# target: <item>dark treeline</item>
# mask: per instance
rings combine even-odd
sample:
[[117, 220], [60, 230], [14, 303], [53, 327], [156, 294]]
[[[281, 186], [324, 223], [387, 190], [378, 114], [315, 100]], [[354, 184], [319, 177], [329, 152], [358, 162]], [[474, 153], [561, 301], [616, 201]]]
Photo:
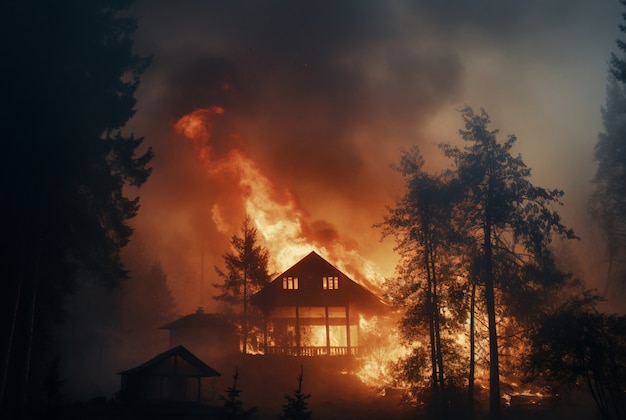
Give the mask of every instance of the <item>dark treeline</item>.
[[[5, 3], [0, 19], [3, 36], [3, 130], [4, 150], [0, 181], [2, 224], [0, 228], [0, 416], [10, 418], [59, 401], [64, 359], [91, 354], [85, 375], [101, 376], [112, 341], [118, 349], [141, 347], [147, 357], [161, 344], [155, 330], [175, 316], [175, 307], [163, 269], [137, 241], [128, 246], [133, 232], [129, 224], [140, 208], [134, 191], [149, 179], [152, 151], [122, 129], [135, 112], [135, 91], [150, 60], [132, 53], [136, 21], [125, 15], [129, 0], [47, 2], [11, 0]], [[406, 193], [390, 210], [381, 224], [384, 235], [395, 235], [401, 260], [396, 277], [387, 283], [390, 298], [402, 311], [401, 336], [412, 352], [398, 363], [398, 382], [408, 383], [407, 401], [422, 405], [429, 417], [446, 418], [474, 417], [483, 413], [476, 405], [488, 401], [483, 410], [493, 419], [501, 418], [503, 387], [513, 380], [533, 381], [555, 394], [573, 388], [587, 389], [604, 419], [626, 418], [626, 318], [598, 310], [601, 298], [560, 266], [554, 240], [577, 238], [561, 221], [557, 210], [564, 192], [535, 186], [521, 156], [514, 155], [515, 135], [501, 141], [486, 112], [466, 107], [461, 110], [464, 147], [440, 146], [450, 165], [437, 174], [424, 171], [424, 158], [417, 148], [404, 152], [396, 168], [406, 180]], [[602, 110], [604, 130], [599, 136], [594, 156], [598, 164], [591, 210], [604, 234], [608, 262], [604, 295], [624, 296], [626, 277], [626, 41], [618, 40], [619, 53], [610, 58], [606, 103]], [[249, 296], [269, 281], [267, 251], [256, 243], [256, 231], [246, 218], [239, 236], [232, 236], [233, 252], [224, 254], [225, 269], [216, 268], [219, 279], [217, 300], [240, 328], [243, 352], [256, 345], [258, 315], [249, 309]], [[294, 394], [285, 396], [284, 418], [311, 418], [302, 388], [302, 369]], [[236, 372], [230, 398], [239, 410]], [[488, 387], [489, 396], [478, 393], [479, 379]]]
[[135, 112], [135, 91], [149, 60], [132, 53], [132, 36], [136, 27], [134, 20], [120, 15], [130, 2], [113, 0], [104, 2], [62, 1], [9, 1], [4, 4], [1, 19], [3, 46], [2, 74], [4, 110], [2, 114], [3, 160], [0, 170], [2, 223], [0, 237], [2, 292], [0, 296], [0, 399], [3, 410], [22, 410], [40, 394], [46, 367], [51, 361], [55, 341], [50, 334], [52, 324], [63, 321], [66, 314], [64, 298], [80, 289], [80, 277], [90, 277], [106, 287], [113, 287], [127, 276], [119, 252], [128, 242], [132, 232], [127, 222], [139, 211], [138, 198], [125, 196], [126, 186], [139, 187], [147, 180], [152, 152], [141, 148], [142, 139], [122, 132], [122, 128]]
[[[424, 159], [417, 148], [404, 152], [395, 168], [406, 180], [406, 193], [388, 212], [381, 224], [383, 235], [394, 235], [401, 258], [396, 277], [387, 282], [389, 297], [404, 310], [400, 328], [404, 341], [413, 351], [398, 364], [399, 379], [409, 383], [408, 400], [423, 406], [435, 418], [464, 417], [473, 418], [482, 413], [493, 419], [502, 418], [503, 384], [510, 396], [516, 382], [532, 383], [552, 397], [574, 389], [585, 389], [594, 401], [603, 420], [626, 418], [626, 316], [601, 312], [598, 304], [610, 295], [613, 304], [621, 308], [626, 286], [626, 107], [626, 41], [617, 40], [621, 55], [613, 54], [610, 61], [606, 104], [602, 109], [604, 132], [599, 134], [594, 156], [598, 164], [590, 212], [604, 234], [608, 264], [604, 291], [586, 290], [583, 281], [572, 276], [560, 260], [556, 238], [576, 239], [574, 232], [562, 224], [557, 210], [564, 192], [536, 187], [530, 181], [531, 172], [520, 156], [512, 155], [516, 136], [499, 141], [486, 112], [475, 113], [469, 106], [460, 110], [465, 127], [458, 132], [466, 145], [462, 149], [444, 143], [440, 147], [451, 162], [449, 167], [436, 174], [424, 172]], [[482, 380], [489, 390], [488, 397], [476, 394], [477, 367], [488, 373]], [[474, 402], [490, 401], [479, 410]], [[465, 336], [467, 345], [454, 338]], [[619, 27], [626, 33], [626, 24]]]
[[[399, 164], [393, 167], [406, 179], [406, 193], [388, 212], [381, 225], [384, 235], [394, 235], [401, 258], [396, 277], [386, 282], [389, 298], [403, 311], [399, 332], [412, 352], [398, 363], [398, 379], [409, 384], [406, 400], [418, 405], [434, 418], [474, 418], [484, 411], [492, 419], [501, 419], [504, 393], [501, 389], [506, 384], [508, 398], [516, 394], [516, 382], [529, 383], [554, 397], [566, 390], [586, 387], [604, 419], [620, 419], [626, 415], [624, 379], [626, 375], [626, 317], [599, 312], [597, 304], [603, 299], [593, 290], [586, 290], [583, 283], [561, 268], [554, 242], [556, 238], [577, 239], [573, 231], [562, 224], [557, 210], [564, 192], [536, 187], [530, 181], [531, 172], [520, 156], [511, 155], [517, 137], [511, 135], [502, 143], [497, 138], [498, 131], [489, 128], [490, 119], [484, 110], [477, 114], [468, 106], [461, 110], [465, 128], [459, 132], [466, 145], [463, 149], [442, 143], [443, 154], [451, 158], [451, 166], [434, 175], [424, 171], [424, 159], [416, 147], [403, 153]], [[477, 367], [483, 371], [481, 382], [489, 391], [489, 396], [476, 393]]]
[[[510, 154], [516, 138], [511, 135], [503, 144], [497, 140], [497, 131], [489, 128], [489, 116], [483, 111], [477, 115], [467, 106], [461, 112], [465, 126], [459, 133], [468, 144], [462, 149], [445, 144], [441, 146], [445, 154], [453, 159], [451, 167], [438, 175], [430, 175], [423, 170], [424, 160], [417, 149], [405, 153], [397, 168], [406, 179], [407, 191], [403, 199], [390, 209], [383, 225], [385, 234], [395, 234], [402, 257], [398, 279], [388, 282], [392, 299], [407, 308], [401, 324], [403, 335], [414, 351], [403, 363], [403, 374], [413, 386], [414, 399], [431, 402], [432, 414], [437, 417], [473, 415], [475, 368], [475, 320], [482, 312], [488, 338], [489, 410], [492, 418], [500, 418], [501, 395], [500, 388], [501, 364], [498, 357], [505, 348], [519, 347], [519, 343], [506, 342], [508, 336], [522, 341], [520, 333], [537, 324], [537, 316], [555, 300], [551, 297], [567, 283], [568, 276], [558, 270], [550, 246], [553, 234], [574, 239], [574, 233], [561, 224], [558, 214], [553, 209], [564, 192], [536, 187], [530, 181], [530, 171], [520, 157]], [[454, 336], [469, 333], [469, 348], [462, 348]], [[468, 383], [466, 405], [459, 401], [464, 383]], [[429, 387], [423, 388], [423, 378], [428, 378]], [[429, 342], [428, 350], [421, 346], [419, 342]]]
[[66, 318], [51, 330], [52, 338], [47, 352], [59, 360], [60, 373], [64, 381], [63, 394], [66, 399], [63, 404], [72, 403], [67, 398], [84, 401], [103, 395], [111, 395], [120, 385], [119, 371], [142, 362], [163, 351], [169, 343], [167, 331], [158, 329], [176, 319], [176, 306], [168, 284], [168, 279], [160, 263], [147, 255], [142, 239], [138, 234], [134, 234], [129, 244], [122, 250], [121, 257], [127, 276], [116, 288], [107, 287], [95, 276], [80, 275], [77, 292], [63, 299]]
[[[626, 118], [626, 60], [624, 56], [626, 52], [626, 41], [617, 39], [617, 45], [620, 51], [619, 55], [612, 53], [609, 63], [609, 74], [606, 92], [606, 104], [601, 109], [604, 131], [599, 134], [594, 153], [594, 157], [598, 165], [594, 180], [595, 190], [590, 203], [591, 213], [604, 234], [607, 260], [608, 260], [605, 288], [602, 295], [607, 298], [610, 292], [616, 292], [623, 296], [626, 292]], [[626, 25], [620, 25], [620, 30], [626, 33]], [[625, 0], [620, 0], [621, 4], [626, 5]]]

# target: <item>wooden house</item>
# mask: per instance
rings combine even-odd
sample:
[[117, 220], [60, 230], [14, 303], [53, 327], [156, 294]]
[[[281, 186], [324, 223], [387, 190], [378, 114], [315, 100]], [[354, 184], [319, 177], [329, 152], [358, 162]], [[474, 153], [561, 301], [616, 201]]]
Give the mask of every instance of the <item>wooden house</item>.
[[264, 333], [263, 346], [265, 355], [280, 354], [302, 356], [341, 355], [354, 355], [358, 352], [359, 324], [361, 318], [387, 312], [388, 308], [376, 295], [351, 279], [315, 252], [311, 252], [251, 297], [250, 303], [262, 310], [264, 318]]
[[201, 402], [208, 402], [214, 400], [215, 386], [213, 378], [221, 375], [210, 367], [181, 345], [158, 355], [137, 367], [120, 372], [121, 380], [120, 398], [131, 402], [148, 401]]

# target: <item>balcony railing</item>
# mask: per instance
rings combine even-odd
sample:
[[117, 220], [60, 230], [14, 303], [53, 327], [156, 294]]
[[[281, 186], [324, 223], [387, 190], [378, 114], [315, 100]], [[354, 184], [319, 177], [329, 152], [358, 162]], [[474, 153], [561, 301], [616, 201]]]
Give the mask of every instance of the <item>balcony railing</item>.
[[265, 354], [270, 355], [304, 356], [345, 356], [350, 355], [355, 357], [358, 353], [358, 347], [336, 346], [332, 346], [328, 347], [324, 346], [320, 347], [316, 346], [299, 346], [301, 347], [293, 346], [280, 347], [278, 346], [268, 346]]

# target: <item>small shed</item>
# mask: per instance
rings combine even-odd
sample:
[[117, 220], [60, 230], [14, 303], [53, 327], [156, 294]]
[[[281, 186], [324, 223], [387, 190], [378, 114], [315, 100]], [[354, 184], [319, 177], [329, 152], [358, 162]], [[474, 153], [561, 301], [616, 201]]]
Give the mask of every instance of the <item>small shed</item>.
[[171, 347], [182, 345], [184, 346], [203, 360], [210, 360], [214, 363], [220, 364], [219, 362], [229, 355], [239, 353], [239, 339], [236, 326], [228, 319], [224, 315], [215, 313], [206, 313], [202, 307], [199, 307], [196, 312], [182, 317], [170, 323], [160, 327], [160, 329], [169, 330], [170, 334], [169, 342]]
[[188, 402], [207, 402], [214, 399], [215, 386], [214, 378], [221, 375], [202, 361], [183, 346], [180, 345], [158, 355], [137, 367], [120, 372], [121, 378], [120, 398], [129, 401], [165, 401]]

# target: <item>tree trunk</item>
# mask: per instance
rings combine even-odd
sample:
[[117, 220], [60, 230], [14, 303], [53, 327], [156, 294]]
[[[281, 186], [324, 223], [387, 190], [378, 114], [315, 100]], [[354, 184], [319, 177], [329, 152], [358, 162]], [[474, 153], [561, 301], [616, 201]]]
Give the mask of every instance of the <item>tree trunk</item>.
[[37, 301], [37, 276], [36, 274], [33, 286], [31, 305], [29, 316], [29, 330], [27, 338], [27, 345], [25, 359], [25, 364], [23, 382], [23, 393], [22, 395], [24, 407], [27, 402], [27, 398], [29, 389], [30, 373], [32, 359], [32, 355], [34, 332], [35, 317]]
[[428, 315], [431, 357], [431, 374], [433, 394], [434, 401], [432, 402], [438, 403], [439, 399], [439, 391], [437, 369], [437, 357], [436, 346], [433, 301], [433, 289], [431, 268], [429, 260], [430, 256], [428, 250], [428, 243], [426, 245], [424, 254], [427, 278], [427, 286], [426, 307]]
[[27, 400], [32, 359], [33, 342], [36, 313], [39, 278], [41, 270], [41, 255], [43, 251], [43, 239], [40, 235], [37, 245], [35, 263], [32, 274], [33, 280], [32, 298], [29, 316], [29, 330], [27, 338], [26, 358], [25, 363], [23, 385], [23, 392], [22, 399], [25, 408]]
[[440, 316], [438, 296], [438, 284], [435, 263], [435, 257], [431, 251], [431, 256], [430, 260], [431, 266], [431, 271], [433, 287], [433, 312], [435, 328], [435, 341], [438, 371], [438, 377], [440, 393], [440, 403], [442, 403], [445, 398], [446, 388], [445, 390], [444, 375], [443, 360], [441, 340], [440, 333], [441, 329], [440, 324]]
[[2, 382], [0, 386], [0, 407], [4, 406], [4, 395], [6, 388], [13, 344], [15, 330], [21, 297], [21, 293], [23, 278], [22, 274], [20, 271], [15, 297], [15, 303], [12, 311], [5, 355], [2, 377]]
[[424, 250], [428, 287], [427, 292], [428, 312], [430, 331], [432, 374], [433, 396], [433, 402], [435, 410], [434, 414], [437, 418], [442, 415], [443, 401], [443, 374], [440, 339], [438, 314], [436, 277], [434, 259], [432, 248], [431, 238], [427, 230], [425, 233], [425, 245]]
[[429, 322], [429, 331], [430, 341], [431, 355], [432, 377], [432, 382], [434, 393], [438, 394], [437, 356], [436, 347], [435, 330], [435, 326], [432, 305], [433, 307], [432, 298], [432, 294], [431, 290], [432, 286], [430, 279], [428, 282], [428, 288], [427, 307]]
[[499, 366], [497, 336], [494, 287], [494, 279], [492, 262], [491, 223], [490, 207], [488, 202], [487, 206], [484, 229], [484, 256], [485, 294], [488, 316], [489, 342], [490, 366], [490, 416], [491, 420], [499, 420], [501, 416], [500, 397]]
[[606, 298], [608, 297], [608, 294], [611, 280], [613, 263], [615, 258], [615, 253], [612, 251], [609, 252], [608, 267], [607, 274], [604, 293], [603, 292], [603, 297]]
[[247, 353], [248, 331], [247, 303], [247, 268], [248, 267], [244, 268], [243, 289], [243, 318], [242, 322], [243, 344], [243, 354], [246, 355]]
[[470, 328], [469, 332], [470, 350], [469, 370], [468, 387], [468, 418], [473, 418], [474, 394], [475, 364], [475, 317], [475, 303], [476, 285], [474, 281], [471, 282], [470, 313]]

